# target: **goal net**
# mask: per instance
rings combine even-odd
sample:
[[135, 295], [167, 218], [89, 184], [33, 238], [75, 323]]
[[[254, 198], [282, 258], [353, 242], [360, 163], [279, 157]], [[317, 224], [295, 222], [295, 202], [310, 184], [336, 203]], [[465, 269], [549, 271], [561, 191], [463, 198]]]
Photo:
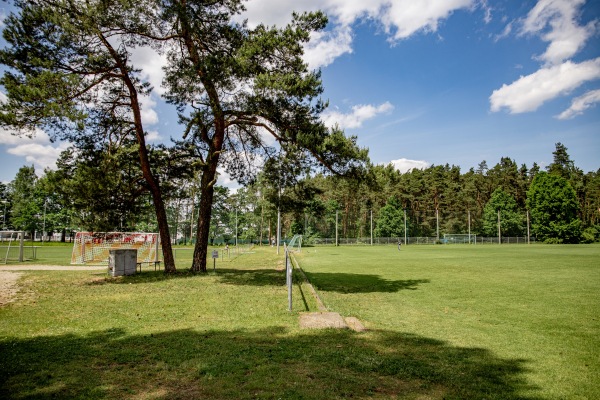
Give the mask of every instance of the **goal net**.
[[155, 262], [159, 261], [159, 252], [160, 238], [158, 233], [144, 233], [138, 232], [134, 233], [112, 232], [77, 232], [75, 238], [71, 260], [71, 264], [103, 264], [108, 262], [110, 250], [119, 249], [137, 249], [137, 262]]
[[28, 260], [35, 259], [35, 248], [32, 246], [24, 246], [25, 232], [23, 231], [0, 231], [0, 260], [3, 264], [7, 264], [10, 261], [15, 261], [22, 262]]
[[444, 241], [442, 241], [446, 244], [472, 244], [476, 243], [476, 235], [472, 234], [444, 234]]
[[300, 252], [301, 251], [302, 241], [302, 235], [297, 234], [292, 237], [292, 238], [286, 248], [290, 251], [296, 251]]

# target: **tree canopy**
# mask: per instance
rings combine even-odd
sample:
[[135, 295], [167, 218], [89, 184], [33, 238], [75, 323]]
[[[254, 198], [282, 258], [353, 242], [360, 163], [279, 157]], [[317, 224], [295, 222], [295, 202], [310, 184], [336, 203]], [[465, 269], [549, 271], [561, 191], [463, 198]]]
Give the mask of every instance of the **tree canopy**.
[[10, 67], [0, 81], [7, 91], [8, 101], [0, 106], [0, 123], [24, 134], [34, 134], [36, 128], [45, 129], [54, 138], [71, 141], [79, 149], [95, 148], [100, 143], [109, 143], [109, 147], [136, 140], [140, 169], [155, 208], [167, 271], [174, 271], [159, 163], [166, 160], [151, 160], [141, 116], [143, 99], [151, 94], [152, 88], [132, 60], [131, 51], [142, 46], [166, 55], [164, 98], [178, 108], [182, 130], [181, 139], [172, 147], [178, 149], [172, 157], [188, 157], [190, 173], [200, 172], [197, 240], [192, 269], [205, 271], [214, 190], [218, 168], [222, 168], [241, 183], [253, 181], [259, 166], [273, 158], [283, 158], [298, 171], [308, 174], [320, 165], [331, 173], [350, 175], [361, 171], [367, 158], [367, 150], [356, 147], [356, 138], [348, 138], [338, 129], [328, 130], [318, 117], [327, 104], [319, 98], [323, 90], [319, 71], [309, 71], [302, 58], [303, 46], [314, 32], [324, 28], [327, 18], [320, 12], [293, 15], [292, 23], [282, 28], [260, 25], [253, 29], [233, 21], [244, 8], [240, 0], [192, 1], [122, 0], [94, 0], [83, 3], [71, 0], [16, 1], [18, 13], [7, 17], [4, 36], [9, 46], [0, 53], [0, 62]]
[[151, 27], [141, 11], [142, 2], [114, 0], [99, 0], [82, 3], [72, 0], [49, 0], [19, 1], [14, 2], [18, 12], [6, 18], [3, 34], [8, 46], [0, 52], [0, 62], [8, 67], [0, 81], [7, 92], [7, 101], [0, 106], [0, 124], [21, 134], [34, 135], [37, 129], [43, 129], [54, 139], [68, 140], [81, 149], [95, 148], [99, 144], [108, 143], [112, 146], [132, 139], [136, 141], [140, 167], [148, 189], [152, 195], [159, 228], [166, 271], [175, 271], [175, 266], [159, 178], [151, 166], [141, 114], [141, 98], [150, 94], [151, 86], [141, 78], [141, 72], [132, 63], [129, 51], [137, 46], [152, 45], [152, 41], [145, 36]]
[[562, 243], [576, 243], [580, 240], [582, 223], [578, 216], [580, 208], [575, 191], [566, 179], [561, 176], [540, 172], [534, 179], [528, 192], [527, 204], [531, 214], [533, 233], [541, 240]]
[[496, 236], [498, 232], [498, 217], [500, 220], [500, 231], [502, 236], [522, 236], [524, 229], [524, 218], [523, 214], [519, 212], [516, 200], [501, 188], [497, 188], [492, 194], [490, 199], [484, 207], [483, 216], [483, 233], [488, 236]]
[[380, 210], [377, 222], [377, 227], [374, 233], [378, 236], [385, 237], [399, 237], [404, 236], [404, 212], [398, 199], [392, 196], [388, 201]]

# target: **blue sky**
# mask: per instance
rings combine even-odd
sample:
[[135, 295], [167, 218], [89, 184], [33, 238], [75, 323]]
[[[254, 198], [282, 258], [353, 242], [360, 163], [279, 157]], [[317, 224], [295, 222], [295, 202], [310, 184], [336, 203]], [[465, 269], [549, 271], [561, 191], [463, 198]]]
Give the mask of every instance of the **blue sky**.
[[[360, 145], [369, 148], [372, 161], [381, 164], [394, 163], [400, 170], [448, 163], [460, 166], [463, 172], [485, 160], [490, 168], [505, 156], [529, 167], [536, 161], [542, 168], [550, 163], [556, 142], [563, 142], [575, 164], [586, 172], [600, 169], [600, 0], [487, 1], [483, 0], [308, 0], [302, 1], [250, 0], [245, 16], [250, 26], [260, 23], [283, 25], [290, 20], [291, 11], [324, 10], [331, 19], [325, 33], [315, 36], [306, 50], [306, 60], [312, 68], [321, 68], [325, 93], [330, 105], [322, 118], [328, 124], [338, 124], [349, 134], [357, 136]], [[11, 181], [20, 166], [34, 164], [37, 170], [53, 166], [56, 156], [69, 144], [49, 142], [43, 131], [33, 140], [16, 138], [6, 131], [0, 131], [0, 181]], [[154, 141], [164, 141], [180, 132], [175, 113], [160, 100], [161, 58], [147, 48], [134, 53], [134, 58], [143, 69], [145, 78], [154, 84], [156, 90], [144, 103], [146, 127]], [[236, 186], [224, 176], [220, 183]]]

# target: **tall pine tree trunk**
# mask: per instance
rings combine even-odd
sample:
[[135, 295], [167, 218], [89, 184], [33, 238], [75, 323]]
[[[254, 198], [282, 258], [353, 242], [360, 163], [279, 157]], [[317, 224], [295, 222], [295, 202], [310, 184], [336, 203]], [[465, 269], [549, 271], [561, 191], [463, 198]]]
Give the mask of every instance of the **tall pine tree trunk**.
[[202, 175], [200, 192], [201, 196], [198, 211], [198, 217], [196, 235], [196, 240], [192, 265], [191, 270], [195, 272], [207, 272], [208, 241], [209, 243], [210, 224], [212, 212], [212, 206], [214, 195], [214, 185], [216, 181], [216, 168], [218, 161], [218, 156], [214, 156], [213, 161], [206, 169]]

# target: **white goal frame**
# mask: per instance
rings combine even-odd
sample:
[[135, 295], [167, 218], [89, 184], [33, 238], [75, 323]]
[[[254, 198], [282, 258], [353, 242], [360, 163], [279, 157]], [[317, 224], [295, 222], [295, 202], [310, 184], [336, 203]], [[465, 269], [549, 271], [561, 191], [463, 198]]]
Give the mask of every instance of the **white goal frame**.
[[475, 244], [476, 242], [476, 235], [472, 234], [444, 234], [444, 244]]
[[91, 264], [102, 265], [108, 263], [110, 250], [121, 249], [137, 249], [137, 263], [159, 263], [160, 234], [156, 233], [135, 232], [131, 233], [121, 232], [76, 232], [71, 259], [71, 264]]
[[[7, 264], [9, 260], [16, 260], [19, 262], [24, 262], [24, 241], [25, 231], [0, 231], [0, 259], [2, 260], [3, 264]], [[16, 251], [13, 249], [18, 248], [18, 257], [12, 256]], [[11, 248], [13, 250], [11, 253]]]
[[292, 238], [287, 246], [288, 251], [294, 251], [301, 252], [302, 242], [303, 235], [295, 234]]

